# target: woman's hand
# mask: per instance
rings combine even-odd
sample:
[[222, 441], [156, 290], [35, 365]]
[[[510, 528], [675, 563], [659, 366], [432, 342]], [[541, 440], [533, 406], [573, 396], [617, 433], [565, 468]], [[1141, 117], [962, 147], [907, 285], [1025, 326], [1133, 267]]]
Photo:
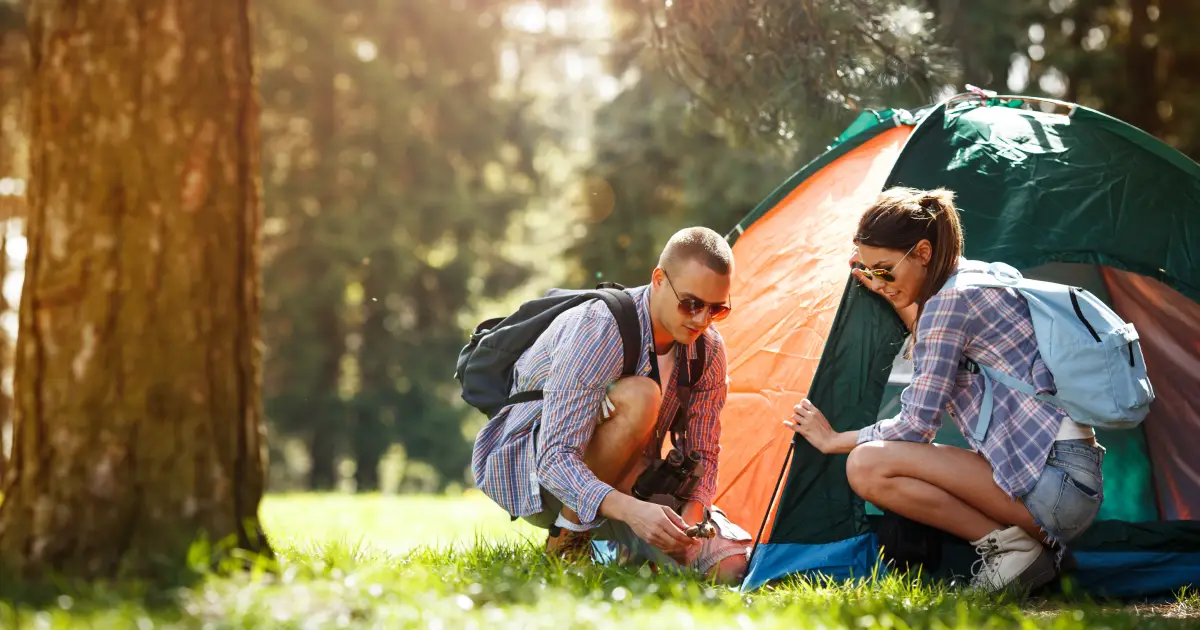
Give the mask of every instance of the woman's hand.
[[852, 269], [852, 274], [863, 286], [881, 296], [886, 298], [883, 289], [884, 281], [873, 277], [865, 273], [865, 264], [862, 260], [857, 248], [856, 247], [848, 261]]
[[784, 425], [801, 435], [819, 451], [825, 454], [848, 453], [855, 447], [858, 435], [854, 432], [838, 432], [833, 430], [830, 424], [821, 411], [816, 408], [807, 398], [794, 407], [792, 419], [784, 421]]

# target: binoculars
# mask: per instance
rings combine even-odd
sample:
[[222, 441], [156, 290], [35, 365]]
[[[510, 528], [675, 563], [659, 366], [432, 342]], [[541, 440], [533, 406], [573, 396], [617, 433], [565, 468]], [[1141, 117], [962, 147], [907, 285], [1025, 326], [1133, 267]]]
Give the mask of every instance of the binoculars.
[[676, 449], [672, 449], [665, 459], [656, 459], [639, 475], [632, 488], [632, 493], [636, 498], [648, 501], [656, 495], [668, 495], [682, 502], [693, 492], [704, 472], [704, 465], [697, 450], [689, 452], [686, 458]]

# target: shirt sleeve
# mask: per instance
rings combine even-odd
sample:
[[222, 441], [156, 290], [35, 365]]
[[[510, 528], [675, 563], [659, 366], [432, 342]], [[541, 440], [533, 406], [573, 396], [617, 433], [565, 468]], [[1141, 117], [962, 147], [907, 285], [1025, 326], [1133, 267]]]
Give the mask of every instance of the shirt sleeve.
[[694, 500], [710, 508], [716, 493], [721, 432], [720, 415], [726, 403], [728, 387], [725, 345], [718, 334], [706, 339], [707, 364], [703, 376], [692, 393], [689, 430], [686, 451], [697, 450], [704, 467], [704, 473], [688, 499]]
[[543, 404], [536, 469], [541, 485], [578, 514], [582, 524], [597, 525], [599, 505], [613, 488], [596, 477], [582, 461], [583, 448], [594, 432], [598, 412], [608, 384], [619, 376], [622, 365], [622, 348], [619, 330], [614, 319], [585, 312], [562, 327], [551, 354], [551, 364], [543, 392]]
[[857, 444], [875, 440], [894, 441], [932, 442], [940, 426], [940, 415], [952, 394], [955, 383], [955, 377], [964, 349], [969, 338], [969, 305], [960, 290], [950, 290], [936, 295], [928, 301], [919, 321], [913, 353], [913, 374], [911, 382], [901, 393], [901, 410], [895, 418], [883, 420], [858, 430]]

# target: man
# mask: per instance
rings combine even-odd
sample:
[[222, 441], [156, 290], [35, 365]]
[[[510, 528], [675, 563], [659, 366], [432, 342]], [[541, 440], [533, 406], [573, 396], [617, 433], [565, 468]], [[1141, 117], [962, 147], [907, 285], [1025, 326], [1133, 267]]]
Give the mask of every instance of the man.
[[[724, 341], [711, 323], [727, 316], [734, 257], [726, 241], [711, 229], [690, 227], [675, 234], [663, 249], [649, 285], [630, 289], [641, 328], [643, 353], [635, 376], [622, 378], [623, 346], [616, 320], [604, 303], [596, 299], [562, 313], [517, 362], [514, 392], [542, 388], [544, 399], [507, 406], [494, 416], [478, 435], [473, 455], [473, 470], [477, 487], [512, 514], [549, 531], [546, 552], [573, 560], [590, 557], [592, 539], [617, 541], [631, 558], [691, 569], [726, 582], [739, 582], [745, 574], [751, 537], [711, 505], [715, 493], [720, 432], [719, 417], [728, 391]], [[684, 455], [696, 450], [705, 470], [680, 511], [633, 497], [630, 490], [659, 448], [678, 410], [675, 363], [697, 357], [697, 340], [704, 336], [705, 369], [691, 391], [686, 438], [676, 446]], [[708, 539], [688, 537], [684, 530], [704, 520], [709, 510], [718, 534]]]

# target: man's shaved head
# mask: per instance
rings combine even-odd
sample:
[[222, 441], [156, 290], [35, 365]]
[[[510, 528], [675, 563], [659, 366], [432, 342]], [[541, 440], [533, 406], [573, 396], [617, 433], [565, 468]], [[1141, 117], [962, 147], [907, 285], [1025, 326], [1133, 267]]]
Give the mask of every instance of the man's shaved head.
[[712, 308], [721, 307], [724, 313], [728, 313], [734, 263], [732, 250], [726, 241], [713, 230], [702, 227], [690, 227], [675, 233], [664, 247], [657, 267], [652, 274], [650, 308], [656, 348], [660, 354], [667, 351], [675, 343], [689, 345], [695, 342], [712, 323]]
[[720, 275], [730, 275], [734, 261], [732, 251], [725, 239], [713, 230], [703, 227], [691, 227], [679, 231], [672, 236], [661, 253], [658, 266], [669, 271], [690, 260], [695, 260]]

